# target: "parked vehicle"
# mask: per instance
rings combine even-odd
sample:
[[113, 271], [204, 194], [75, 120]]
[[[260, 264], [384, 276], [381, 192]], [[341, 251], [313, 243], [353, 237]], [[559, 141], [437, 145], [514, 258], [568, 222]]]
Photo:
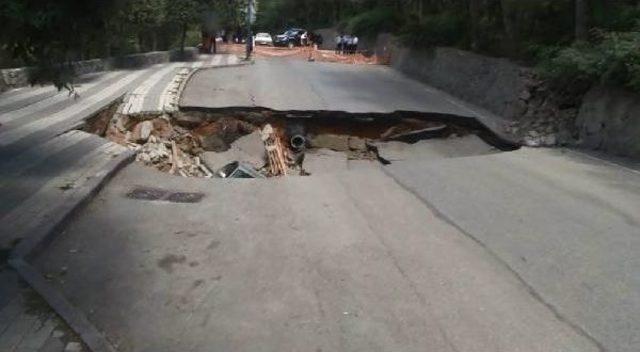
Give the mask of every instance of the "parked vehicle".
[[305, 41], [307, 36], [307, 30], [297, 28], [293, 28], [286, 31], [282, 34], [276, 36], [274, 42], [274, 46], [285, 46], [291, 48], [298, 46], [306, 45]]
[[255, 37], [255, 45], [266, 45], [270, 46], [273, 45], [273, 40], [270, 34], [268, 33], [257, 33]]

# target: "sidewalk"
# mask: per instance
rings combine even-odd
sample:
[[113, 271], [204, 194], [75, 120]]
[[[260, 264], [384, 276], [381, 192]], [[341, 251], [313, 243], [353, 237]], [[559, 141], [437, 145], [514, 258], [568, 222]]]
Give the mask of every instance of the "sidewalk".
[[88, 118], [101, 111], [123, 96], [140, 112], [147, 111], [163, 112], [166, 107], [171, 107], [171, 94], [177, 94], [175, 81], [191, 70], [201, 67], [237, 64], [240, 60], [230, 55], [203, 55], [198, 62], [162, 64], [139, 70], [105, 72], [82, 77], [77, 85], [78, 98], [73, 98], [65, 91], [58, 91], [51, 87], [34, 87], [12, 90], [0, 95], [0, 221], [3, 225], [0, 229], [0, 266], [0, 351], [62, 351], [68, 343], [74, 343], [67, 333], [63, 339], [59, 330], [66, 329], [60, 319], [43, 301], [37, 312], [29, 308], [30, 297], [40, 298], [29, 287], [22, 287], [17, 274], [6, 266], [7, 256], [19, 241], [24, 248], [32, 248], [49, 235], [59, 229], [59, 225], [69, 218], [70, 214], [87, 200], [121, 167], [133, 159], [133, 153], [125, 148], [93, 135], [76, 130]]

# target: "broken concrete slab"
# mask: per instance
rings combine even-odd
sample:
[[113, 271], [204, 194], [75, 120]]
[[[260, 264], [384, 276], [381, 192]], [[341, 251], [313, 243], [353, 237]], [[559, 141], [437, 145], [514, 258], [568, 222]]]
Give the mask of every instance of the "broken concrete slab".
[[347, 170], [348, 168], [348, 159], [346, 154], [342, 152], [338, 152], [328, 149], [320, 149], [316, 150], [313, 150], [306, 153], [303, 165], [303, 169], [308, 173], [312, 175], [325, 174], [329, 174]]
[[207, 151], [215, 153], [217, 151], [222, 151], [228, 149], [228, 145], [221, 136], [214, 134], [210, 135], [200, 137], [200, 143], [202, 148]]
[[192, 130], [193, 135], [198, 138], [206, 151], [222, 152], [227, 150], [230, 144], [247, 134], [253, 133], [256, 129], [256, 126], [232, 117], [222, 117], [212, 122], [202, 123]]
[[487, 144], [474, 134], [462, 137], [457, 137], [446, 139], [423, 140], [413, 144], [393, 141], [389, 142], [380, 142], [370, 143], [373, 147], [377, 148], [379, 157], [389, 162], [402, 161], [413, 161], [437, 159], [490, 154], [495, 153], [498, 151]]
[[205, 152], [201, 155], [202, 161], [209, 169], [215, 171], [220, 169], [232, 162], [237, 161], [247, 162], [257, 169], [264, 167], [265, 163], [265, 149], [261, 137], [260, 132], [256, 131], [239, 139], [231, 145], [228, 151], [219, 153], [213, 152]]
[[312, 148], [324, 148], [336, 151], [346, 151], [350, 150], [349, 145], [349, 136], [345, 135], [327, 134], [321, 134], [313, 136], [309, 139], [309, 143]]
[[145, 143], [149, 138], [154, 129], [154, 123], [150, 120], [146, 120], [137, 124], [133, 129], [131, 133], [130, 140], [137, 143]]
[[367, 151], [367, 140], [356, 136], [333, 134], [320, 134], [313, 136], [309, 139], [309, 143], [312, 148], [323, 148], [338, 151]]
[[402, 132], [395, 134], [391, 134], [382, 138], [383, 140], [388, 141], [395, 141], [409, 143], [415, 143], [421, 140], [440, 137], [446, 132], [447, 126], [448, 125], [443, 124], [434, 126], [417, 130], [411, 130], [406, 132]]
[[245, 153], [249, 155], [258, 156], [260, 157], [264, 155], [265, 150], [260, 131], [256, 131], [240, 138], [236, 141], [232, 143], [231, 148], [236, 149]]
[[350, 136], [348, 140], [349, 149], [352, 151], [366, 151], [367, 149], [367, 140], [363, 138], [352, 136]]

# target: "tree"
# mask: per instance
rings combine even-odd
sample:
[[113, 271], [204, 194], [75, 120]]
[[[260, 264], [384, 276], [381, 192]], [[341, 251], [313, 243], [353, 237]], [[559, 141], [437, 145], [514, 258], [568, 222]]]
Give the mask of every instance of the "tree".
[[182, 55], [184, 53], [187, 31], [189, 30], [189, 26], [197, 22], [200, 18], [200, 14], [199, 10], [202, 4], [195, 0], [172, 0], [167, 2], [166, 6], [166, 10], [168, 21], [176, 25], [180, 28], [181, 37], [180, 42], [180, 51]]
[[70, 84], [73, 77], [73, 71], [69, 62], [88, 56], [97, 56], [100, 45], [96, 47], [94, 38], [100, 38], [105, 28], [105, 18], [112, 14], [118, 3], [117, 1], [87, 0], [57, 0], [53, 1], [25, 0], [3, 0], [0, 10], [0, 20], [3, 24], [3, 29], [0, 33], [0, 43], [3, 49], [27, 65], [35, 67], [30, 78], [33, 83], [51, 81], [59, 88], [65, 87], [72, 89]]
[[154, 51], [158, 50], [158, 31], [165, 22], [166, 12], [166, 0], [131, 0], [125, 14], [129, 22], [133, 26], [138, 38], [139, 47], [145, 47], [145, 41], [151, 36], [151, 45], [146, 47]]
[[588, 9], [586, 0], [575, 0], [575, 39], [578, 41], [586, 41], [588, 38]]

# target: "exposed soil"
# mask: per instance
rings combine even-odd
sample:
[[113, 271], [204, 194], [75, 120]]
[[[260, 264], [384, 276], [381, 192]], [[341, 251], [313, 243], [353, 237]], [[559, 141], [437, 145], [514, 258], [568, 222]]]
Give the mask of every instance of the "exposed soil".
[[[309, 60], [310, 57], [313, 61], [324, 62], [328, 62], [348, 64], [363, 65], [388, 64], [389, 59], [376, 57], [375, 55], [366, 55], [362, 53], [358, 53], [349, 55], [335, 53], [333, 50], [314, 50], [310, 47], [296, 47], [292, 48], [267, 46], [256, 46], [253, 56], [263, 58], [276, 58], [280, 57], [295, 58], [302, 60]], [[241, 57], [245, 55], [246, 46], [243, 44], [224, 44], [219, 47], [220, 52], [237, 54]]]
[[[240, 177], [268, 177], [286, 175], [309, 175], [304, 166], [305, 155], [316, 150], [327, 150], [344, 154], [349, 160], [372, 160], [387, 163], [385, 159], [379, 157], [376, 146], [387, 141], [414, 143], [424, 139], [457, 137], [473, 133], [481, 135], [487, 132], [454, 119], [435, 116], [405, 116], [397, 114], [368, 116], [309, 112], [304, 114], [287, 112], [244, 110], [209, 112], [196, 111], [176, 113], [172, 116], [130, 116], [116, 113], [107, 118], [114, 110], [110, 108], [89, 120], [85, 129], [136, 151], [138, 162], [161, 171], [184, 177], [226, 177], [236, 168], [243, 166], [245, 171]], [[264, 135], [267, 129], [271, 135]], [[236, 165], [229, 165], [234, 162], [240, 163]]]

